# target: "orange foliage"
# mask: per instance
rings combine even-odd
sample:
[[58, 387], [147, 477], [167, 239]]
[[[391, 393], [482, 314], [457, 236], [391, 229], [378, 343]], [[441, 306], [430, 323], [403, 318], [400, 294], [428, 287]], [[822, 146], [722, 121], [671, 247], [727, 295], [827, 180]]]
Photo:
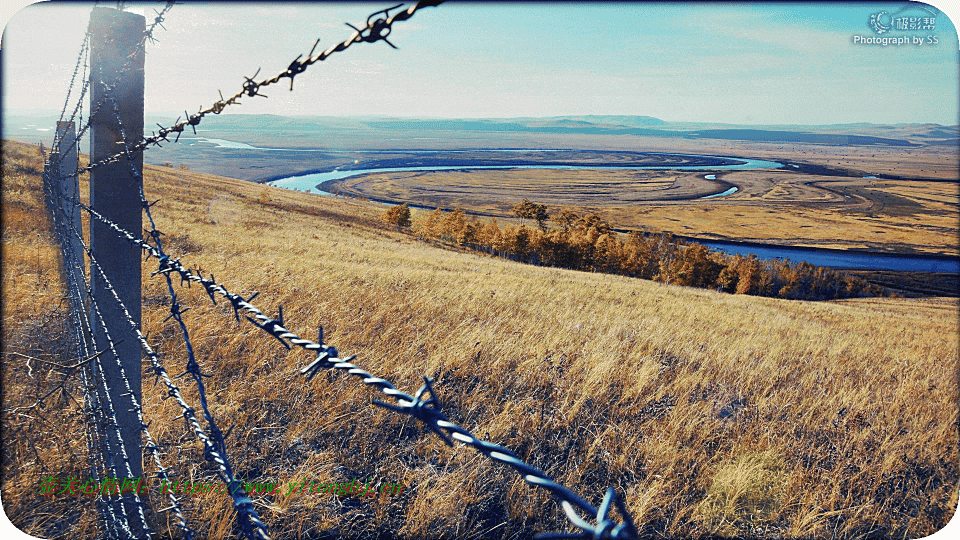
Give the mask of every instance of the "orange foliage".
[[820, 300], [880, 294], [880, 290], [859, 279], [807, 263], [793, 263], [781, 260], [763, 261], [754, 256], [727, 255], [700, 244], [680, 241], [667, 234], [649, 235], [633, 232], [624, 237], [614, 231], [611, 225], [595, 214], [580, 216], [570, 209], [561, 209], [550, 218], [557, 228], [546, 227], [546, 207], [526, 200], [513, 207], [518, 216], [537, 220], [540, 229], [530, 229], [524, 225], [501, 228], [495, 218], [485, 223], [469, 219], [460, 207], [445, 214], [439, 208], [413, 226], [420, 235], [527, 263], [586, 271], [609, 273], [654, 280], [677, 285], [715, 289], [726, 292], [793, 299]]

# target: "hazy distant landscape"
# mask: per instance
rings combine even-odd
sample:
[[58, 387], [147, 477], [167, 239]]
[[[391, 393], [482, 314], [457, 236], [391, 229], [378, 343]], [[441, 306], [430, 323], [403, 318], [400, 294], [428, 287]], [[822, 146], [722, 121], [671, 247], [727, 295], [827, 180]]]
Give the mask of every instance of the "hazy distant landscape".
[[[463, 172], [443, 171], [405, 175], [370, 174], [338, 182], [337, 190], [344, 195], [448, 209], [459, 206], [469, 213], [511, 219], [510, 207], [524, 197], [556, 208], [566, 206], [596, 213], [620, 229], [671, 233], [696, 238], [895, 253], [959, 254], [957, 234], [960, 171], [955, 151], [960, 127], [934, 124], [799, 126], [742, 126], [669, 122], [646, 116], [587, 116], [472, 120], [377, 118], [291, 117], [266, 115], [222, 115], [205, 122], [195, 135], [188, 130], [179, 141], [148, 150], [144, 161], [259, 182], [313, 171], [354, 170], [387, 167], [472, 164], [570, 163], [597, 167], [579, 171], [472, 171], [466, 179]], [[709, 171], [613, 171], [605, 166], [638, 164], [651, 153], [762, 159], [780, 163], [784, 167], [761, 170], [716, 170], [711, 179], [704, 178]], [[645, 195], [621, 183], [623, 177], [661, 187]], [[720, 192], [732, 185], [738, 192], [709, 200], [684, 200]], [[491, 155], [491, 149], [509, 149], [513, 151]]]
[[[935, 124], [739, 125], [666, 121], [648, 116], [572, 116], [541, 118], [477, 119], [354, 118], [228, 114], [209, 118], [195, 133], [188, 129], [179, 139], [147, 150], [145, 162], [259, 182], [314, 172], [359, 170], [365, 174], [327, 183], [326, 191], [395, 204], [406, 202], [422, 208], [463, 208], [468, 214], [512, 219], [511, 206], [525, 197], [556, 209], [564, 206], [594, 212], [622, 231], [665, 232], [699, 239], [907, 254], [960, 255], [957, 234], [960, 167], [956, 152], [960, 127]], [[34, 114], [5, 117], [4, 136], [25, 141], [37, 140], [56, 120], [56, 116]], [[482, 165], [503, 167], [570, 164], [581, 170], [422, 171], [415, 173], [369, 173], [378, 168]], [[758, 170], [711, 170], [729, 158], [770, 160], [783, 166]], [[613, 167], [655, 165], [698, 165], [695, 171], [671, 170], [624, 171]], [[178, 118], [148, 115], [145, 125], [168, 125]]]
[[[892, 153], [906, 158], [920, 155], [922, 151], [952, 155], [960, 137], [960, 127], [935, 124], [876, 125], [870, 123], [816, 126], [788, 125], [756, 126], [665, 121], [647, 116], [578, 116], [545, 118], [467, 119], [354, 118], [228, 114], [209, 118], [194, 134], [188, 130], [181, 137], [180, 143], [151, 148], [145, 155], [146, 162], [159, 165], [168, 162], [188, 165], [192, 169], [251, 181], [348, 165], [367, 156], [356, 151], [394, 151], [408, 149], [456, 150], [476, 148], [550, 148], [604, 150], [650, 150], [684, 152], [728, 151], [735, 148], [767, 157], [778, 150], [782, 159], [799, 159], [802, 154], [815, 161], [820, 156], [873, 148], [872, 154]], [[13, 114], [4, 118], [3, 137], [32, 143], [41, 140], [55, 124], [58, 114]], [[934, 169], [872, 170], [869, 162], [862, 163], [863, 171], [850, 167], [850, 173], [883, 174], [922, 178], [958, 179], [957, 161], [947, 159]], [[171, 125], [179, 116], [148, 115], [145, 124], [147, 134], [158, 125]], [[240, 143], [235, 147], [223, 148], [207, 139]], [[798, 151], [793, 145], [809, 147]]]

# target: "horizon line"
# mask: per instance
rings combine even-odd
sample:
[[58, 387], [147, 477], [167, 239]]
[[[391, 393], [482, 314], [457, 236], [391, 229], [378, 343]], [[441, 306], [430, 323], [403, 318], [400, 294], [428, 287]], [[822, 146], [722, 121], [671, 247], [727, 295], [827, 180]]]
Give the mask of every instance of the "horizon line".
[[[301, 113], [291, 114], [263, 113], [249, 113], [225, 111], [220, 116], [255, 116], [292, 118], [376, 119], [419, 120], [539, 120], [585, 118], [614, 118], [614, 117], [651, 119], [664, 124], [698, 124], [740, 126], [785, 126], [808, 127], [843, 126], [903, 126], [934, 125], [944, 127], [960, 127], [960, 118], [953, 124], [943, 124], [938, 122], [922, 121], [888, 123], [867, 121], [832, 123], [738, 123], [704, 120], [667, 120], [650, 115], [613, 113], [607, 114], [559, 114], [544, 116], [410, 116], [372, 114], [350, 115], [332, 115]], [[59, 116], [61, 111], [53, 109], [28, 109], [3, 107], [3, 116]], [[185, 116], [183, 112], [177, 113], [169, 111], [146, 111], [143, 116], [168, 116], [172, 119]]]

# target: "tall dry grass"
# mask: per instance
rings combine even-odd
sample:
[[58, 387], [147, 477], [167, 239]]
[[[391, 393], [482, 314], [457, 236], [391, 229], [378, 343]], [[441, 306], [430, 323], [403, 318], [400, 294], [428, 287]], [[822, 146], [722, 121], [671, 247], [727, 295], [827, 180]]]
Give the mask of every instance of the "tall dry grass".
[[[42, 537], [92, 537], [96, 531], [95, 515], [74, 501], [56, 500], [39, 495], [38, 485], [42, 477], [57, 473], [65, 477], [88, 477], [87, 451], [78, 378], [63, 376], [67, 371], [58, 366], [68, 366], [77, 362], [69, 320], [69, 308], [59, 271], [60, 263], [59, 252], [44, 213], [41, 174], [43, 166], [39, 147], [4, 141], [2, 150], [2, 263], [0, 267], [2, 298], [2, 334], [0, 338], [0, 401], [2, 405], [2, 476], [0, 480], [4, 513], [23, 530]], [[51, 390], [55, 391], [41, 401]]]
[[[956, 508], [958, 472], [958, 307], [956, 299], [879, 299], [818, 303], [736, 296], [615, 276], [532, 266], [437, 248], [380, 225], [378, 205], [291, 192], [179, 170], [147, 167], [147, 193], [170, 250], [189, 266], [213, 273], [233, 293], [261, 292], [255, 303], [271, 314], [282, 304], [288, 328], [310, 337], [322, 323], [328, 341], [368, 370], [412, 393], [430, 375], [447, 416], [478, 436], [505, 446], [597, 505], [609, 484], [619, 489], [645, 537], [922, 537], [945, 525]], [[289, 351], [220, 304], [213, 307], [199, 286], [179, 291], [202, 370], [215, 417], [230, 433], [226, 446], [240, 478], [275, 482], [377, 480], [402, 483], [404, 493], [371, 501], [325, 495], [254, 496], [256, 507], [276, 538], [529, 538], [534, 532], [566, 529], [566, 520], [550, 496], [460, 444], [451, 449], [412, 420], [370, 405], [374, 393], [344, 374], [322, 375], [307, 383], [297, 371], [312, 359], [304, 351]], [[94, 519], [91, 503], [52, 498], [53, 509], [31, 507], [40, 473], [66, 476], [76, 464], [49, 444], [32, 455], [26, 442], [4, 440], [4, 491], [6, 513], [17, 526], [73, 538], [86, 536]], [[190, 481], [216, 479], [161, 385], [144, 384], [144, 401], [154, 437], [165, 443], [164, 460]], [[144, 323], [172, 374], [184, 366], [184, 346], [171, 320], [162, 280], [149, 277], [154, 260], [144, 265]], [[34, 286], [9, 274], [4, 264], [4, 330], [31, 342], [39, 305], [56, 306], [59, 296], [37, 297]], [[226, 496], [206, 493], [186, 499], [188, 519], [209, 538], [225, 538], [234, 529]], [[26, 376], [4, 339], [4, 411], [37, 381]], [[34, 426], [33, 442], [60, 432], [62, 438], [82, 441], [82, 421], [74, 414], [72, 424]], [[7, 236], [7, 168], [4, 173], [4, 249], [32, 250], [25, 236]], [[180, 378], [188, 402], [198, 403], [192, 383]], [[23, 420], [6, 414], [4, 437]], [[22, 186], [40, 181], [31, 173], [22, 173]], [[154, 518], [165, 533], [168, 515]], [[52, 255], [43, 272], [54, 277]], [[154, 509], [165, 503], [152, 491]]]

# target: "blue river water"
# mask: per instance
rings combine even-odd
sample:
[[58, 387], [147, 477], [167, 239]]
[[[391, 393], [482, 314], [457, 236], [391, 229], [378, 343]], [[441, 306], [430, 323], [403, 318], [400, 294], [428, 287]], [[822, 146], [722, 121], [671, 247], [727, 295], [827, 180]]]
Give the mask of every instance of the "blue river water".
[[[960, 274], [960, 257], [925, 255], [915, 256], [855, 251], [791, 247], [745, 243], [696, 240], [710, 248], [732, 254], [755, 255], [760, 259], [788, 259], [793, 262], [807, 262], [814, 265], [835, 268], [956, 273]], [[268, 182], [269, 185], [324, 195], [333, 195], [317, 188], [320, 183], [370, 173], [379, 173], [477, 169], [596, 169], [588, 165], [492, 165], [488, 166], [434, 166], [389, 168], [354, 170], [338, 170], [287, 177]], [[601, 168], [616, 170], [620, 169], [703, 170], [747, 170], [779, 168], [784, 165], [775, 162], [740, 158], [729, 158], [742, 162], [734, 165], [707, 167], [695, 166], [614, 166]], [[730, 195], [738, 190], [735, 186], [722, 192], [702, 197], [702, 199], [711, 199]], [[708, 174], [705, 178], [714, 179], [716, 175]]]
[[733, 255], [737, 254], [743, 256], [756, 255], [758, 259], [788, 259], [793, 262], [806, 262], [814, 265], [833, 268], [908, 271], [919, 272], [960, 273], [960, 258], [955, 257], [928, 255], [903, 255], [842, 250], [822, 249], [785, 246], [760, 245], [756, 244], [702, 240], [697, 241], [712, 249], [721, 251]]
[[[604, 166], [578, 165], [487, 165], [433, 166], [383, 168], [348, 170], [339, 170], [286, 177], [268, 182], [269, 185], [324, 195], [332, 195], [315, 187], [324, 182], [343, 179], [369, 173], [385, 173], [427, 171], [493, 169], [568, 169], [579, 170], [592, 169], [615, 170], [750, 170], [782, 167], [782, 164], [770, 161], [741, 158], [725, 158], [737, 160], [741, 163], [709, 167], [699, 166]], [[730, 194], [736, 191], [735, 187], [722, 192], [704, 197], [716, 197]]]

